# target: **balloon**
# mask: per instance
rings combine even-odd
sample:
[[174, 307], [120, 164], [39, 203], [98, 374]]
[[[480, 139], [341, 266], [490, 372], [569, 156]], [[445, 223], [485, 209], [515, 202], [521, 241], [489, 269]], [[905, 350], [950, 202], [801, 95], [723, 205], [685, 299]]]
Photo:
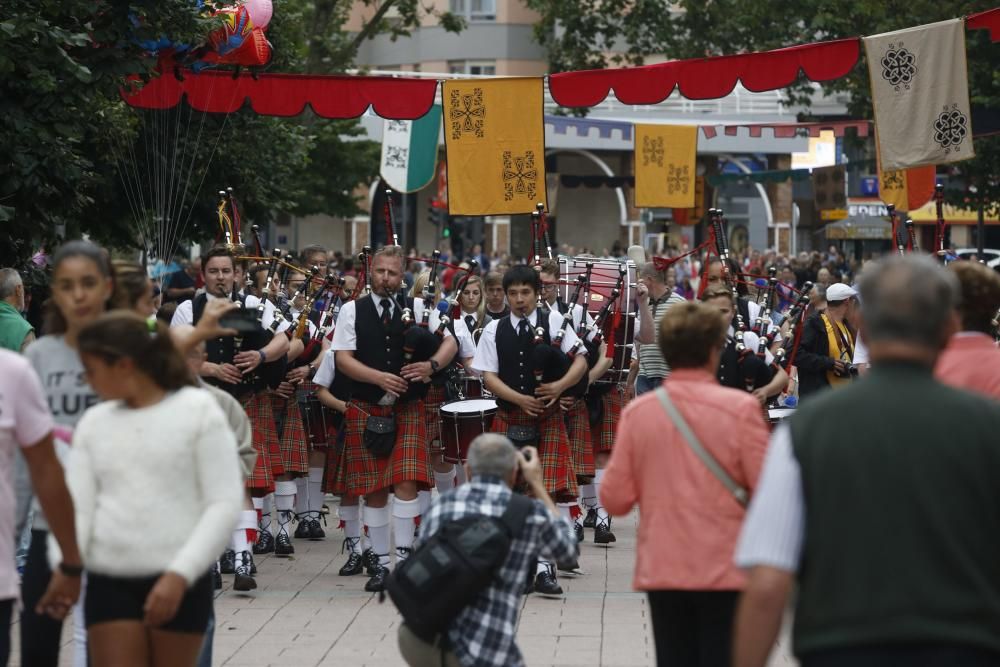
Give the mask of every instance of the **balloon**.
[[255, 27], [266, 28], [272, 18], [273, 9], [271, 0], [244, 0], [244, 7], [246, 8], [252, 22]]

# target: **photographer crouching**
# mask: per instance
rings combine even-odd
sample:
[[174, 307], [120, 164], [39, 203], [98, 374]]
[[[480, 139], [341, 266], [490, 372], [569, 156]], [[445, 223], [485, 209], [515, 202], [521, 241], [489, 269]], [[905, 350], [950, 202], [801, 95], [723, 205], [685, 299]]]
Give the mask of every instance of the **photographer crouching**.
[[825, 312], [816, 313], [805, 321], [800, 344], [795, 357], [795, 365], [798, 371], [800, 401], [826, 388], [847, 385], [857, 374], [856, 367], [852, 364], [856, 338], [858, 310], [857, 290], [843, 283], [837, 283], [827, 287], [826, 298], [827, 306]]

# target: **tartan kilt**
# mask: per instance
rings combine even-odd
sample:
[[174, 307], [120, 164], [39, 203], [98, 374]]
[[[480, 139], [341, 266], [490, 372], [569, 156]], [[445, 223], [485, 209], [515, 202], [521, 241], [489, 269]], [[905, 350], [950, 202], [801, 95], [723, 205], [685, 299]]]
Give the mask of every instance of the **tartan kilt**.
[[555, 405], [537, 418], [531, 417], [518, 408], [509, 408], [499, 407], [493, 421], [492, 431], [505, 435], [509, 425], [537, 426], [541, 435], [538, 449], [541, 460], [544, 481], [546, 489], [555, 502], [571, 502], [577, 499], [578, 490], [572, 455], [561, 410]]
[[[343, 477], [345, 492], [351, 495], [362, 496], [384, 489], [389, 489], [402, 482], [415, 481], [419, 490], [429, 490], [433, 485], [433, 469], [431, 464], [425, 426], [425, 412], [422, 400], [414, 400], [391, 406], [380, 406], [362, 401], [352, 401], [345, 416], [346, 430], [343, 455], [339, 467], [343, 471], [337, 475]], [[363, 433], [368, 415], [385, 417], [394, 416], [396, 423], [396, 439], [395, 446], [390, 456], [383, 458], [374, 457], [363, 445]]]
[[252, 427], [252, 445], [258, 454], [253, 471], [246, 483], [249, 490], [267, 493], [274, 491], [274, 478], [284, 472], [280, 457], [280, 452], [269, 394], [261, 393], [252, 393], [239, 398]]
[[342, 496], [346, 494], [346, 486], [343, 479], [341, 463], [343, 459], [342, 453], [336, 446], [328, 446], [325, 451], [326, 459], [325, 457], [324, 474], [322, 488], [323, 493], [329, 493], [338, 496]]
[[294, 398], [288, 400], [273, 393], [271, 397], [276, 423], [278, 414], [283, 415], [282, 428], [279, 437], [279, 446], [282, 465], [286, 474], [308, 474], [309, 443], [308, 436], [305, 432], [298, 403]]
[[624, 395], [620, 384], [602, 396], [602, 416], [599, 428], [594, 431], [593, 445], [595, 453], [612, 451], [618, 423], [625, 403]]
[[440, 443], [434, 446], [434, 441], [440, 441], [440, 407], [446, 400], [445, 386], [436, 386], [432, 385], [424, 399], [424, 407], [427, 443], [430, 443], [434, 453], [437, 453], [440, 449]]
[[564, 413], [567, 435], [576, 475], [580, 484], [580, 479], [593, 477], [595, 473], [594, 448], [592, 442], [589, 420], [589, 410], [585, 401], [577, 398], [569, 410]]

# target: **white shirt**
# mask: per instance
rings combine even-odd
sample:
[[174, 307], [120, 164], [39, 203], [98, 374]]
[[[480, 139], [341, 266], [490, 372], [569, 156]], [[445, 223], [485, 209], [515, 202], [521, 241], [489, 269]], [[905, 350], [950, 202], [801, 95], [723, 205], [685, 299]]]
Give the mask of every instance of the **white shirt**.
[[236, 440], [219, 405], [206, 390], [186, 386], [148, 408], [130, 409], [120, 401], [103, 402], [88, 410], [76, 428], [65, 477], [74, 501], [78, 546], [89, 571], [123, 577], [148, 577], [170, 570], [179, 574], [190, 584], [206, 573], [226, 545], [242, 507], [244, 489]]
[[318, 385], [329, 389], [334, 381], [336, 373], [335, 370], [335, 350], [331, 347], [324, 355], [322, 360], [313, 378], [313, 382]]
[[463, 313], [460, 317], [454, 320], [455, 334], [459, 344], [459, 355], [461, 359], [469, 359], [474, 358], [476, 351], [476, 346], [472, 331], [470, 331], [465, 320], [466, 314], [477, 318], [477, 314], [469, 314]]
[[[170, 324], [171, 327], [182, 325], [194, 325], [193, 314], [193, 300], [187, 300], [177, 306]], [[270, 301], [265, 301], [262, 325], [264, 329], [269, 329], [278, 312]], [[256, 309], [260, 303], [260, 299], [252, 295], [247, 295], [245, 305], [246, 309]], [[285, 320], [277, 328], [277, 332], [285, 332], [291, 325]], [[209, 294], [207, 296], [208, 300], [229, 300]]]
[[772, 435], [758, 487], [755, 491], [745, 519], [737, 547], [735, 561], [739, 567], [748, 568], [760, 565], [769, 566], [789, 572], [797, 572], [800, 562], [805, 530], [804, 499], [800, 467], [792, 451], [791, 431], [788, 424], [780, 424]]
[[[340, 312], [334, 334], [331, 349], [337, 351], [357, 351], [356, 314], [356, 305], [360, 299], [345, 303]], [[423, 311], [423, 301], [419, 297], [414, 300], [414, 327], [421, 322]], [[439, 315], [436, 309], [430, 312], [429, 319], [429, 330], [436, 331], [439, 321]], [[389, 297], [380, 297], [372, 294], [377, 313], [381, 316], [381, 300]], [[390, 303], [390, 315], [394, 314], [398, 306], [393, 299], [389, 299]], [[446, 329], [444, 336], [450, 338], [451, 332]]]
[[854, 356], [851, 362], [857, 365], [868, 365], [870, 362], [869, 352], [863, 338], [859, 335], [855, 342]]
[[[486, 327], [483, 332], [472, 363], [472, 368], [480, 373], [485, 372], [499, 373], [499, 362], [496, 347], [496, 331], [498, 324], [503, 320], [493, 320]], [[557, 331], [562, 327], [564, 317], [555, 309], [550, 309], [548, 328], [550, 337], [554, 339]], [[560, 346], [563, 352], [569, 353], [578, 340], [577, 336], [571, 328], [567, 327]], [[509, 319], [516, 333], [522, 318], [511, 312]], [[536, 325], [538, 309], [536, 309], [526, 318], [533, 329]], [[582, 347], [578, 350], [578, 355], [586, 355], [586, 349]]]

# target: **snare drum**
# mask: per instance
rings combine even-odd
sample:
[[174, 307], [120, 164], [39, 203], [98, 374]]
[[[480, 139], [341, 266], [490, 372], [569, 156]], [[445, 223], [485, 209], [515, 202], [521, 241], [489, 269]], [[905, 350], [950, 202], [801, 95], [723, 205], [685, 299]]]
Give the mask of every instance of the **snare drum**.
[[314, 392], [310, 392], [303, 398], [299, 399], [298, 404], [302, 420], [303, 427], [309, 439], [310, 447], [327, 447], [329, 438], [326, 410]]
[[602, 382], [619, 383], [627, 378], [631, 360], [636, 322], [634, 302], [637, 274], [637, 268], [632, 261], [620, 262], [616, 260], [584, 257], [561, 257], [559, 258], [562, 299], [568, 302], [578, 275], [587, 275], [587, 263], [592, 264], [589, 287], [590, 298], [587, 307], [588, 314], [593, 318], [602, 309], [621, 280], [618, 297], [615, 302], [615, 312], [610, 315], [603, 328], [604, 341], [614, 343], [614, 355], [611, 369], [597, 381]]
[[442, 405], [439, 410], [441, 427], [441, 442], [443, 450], [443, 461], [451, 463], [463, 463], [467, 458], [468, 448], [474, 438], [489, 431], [494, 417], [497, 411], [497, 404], [495, 400], [483, 399], [453, 401]]

